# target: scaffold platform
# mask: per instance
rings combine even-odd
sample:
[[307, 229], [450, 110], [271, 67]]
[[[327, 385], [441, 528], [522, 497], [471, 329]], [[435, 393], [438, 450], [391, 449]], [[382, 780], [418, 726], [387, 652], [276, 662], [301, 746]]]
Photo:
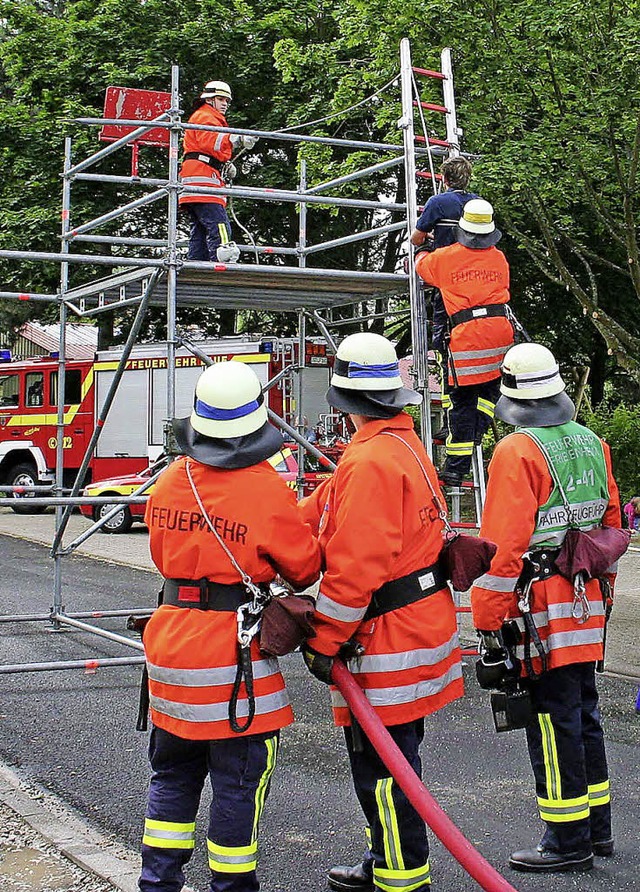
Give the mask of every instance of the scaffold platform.
[[[409, 276], [401, 273], [366, 272], [321, 268], [304, 268], [288, 266], [186, 262], [177, 275], [176, 304], [183, 306], [214, 306], [227, 309], [259, 309], [275, 311], [319, 310], [388, 296], [407, 297], [409, 292]], [[108, 306], [139, 300], [157, 267], [149, 266], [112, 275], [69, 290], [65, 294], [65, 301], [79, 313], [92, 306]], [[150, 303], [167, 306], [167, 273], [162, 269], [154, 286]]]

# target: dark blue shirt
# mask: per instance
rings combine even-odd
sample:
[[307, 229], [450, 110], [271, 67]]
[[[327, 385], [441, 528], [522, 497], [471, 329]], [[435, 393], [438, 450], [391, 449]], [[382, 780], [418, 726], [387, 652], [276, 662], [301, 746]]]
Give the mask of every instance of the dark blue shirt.
[[456, 226], [463, 212], [463, 207], [469, 200], [479, 198], [477, 194], [459, 190], [448, 190], [429, 198], [416, 225], [417, 230], [427, 233], [433, 231], [434, 237], [434, 248], [439, 248], [456, 243]]

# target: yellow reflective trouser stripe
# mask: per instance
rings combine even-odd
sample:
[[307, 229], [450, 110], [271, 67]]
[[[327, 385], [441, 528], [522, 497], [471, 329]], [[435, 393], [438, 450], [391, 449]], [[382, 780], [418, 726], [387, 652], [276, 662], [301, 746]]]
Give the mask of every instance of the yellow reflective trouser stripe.
[[375, 795], [378, 809], [378, 813], [382, 828], [385, 860], [386, 864], [395, 871], [404, 869], [404, 863], [401, 846], [396, 810], [392, 795], [393, 787], [393, 777], [379, 779], [376, 784]]
[[370, 826], [368, 824], [365, 828], [365, 836], [367, 843], [368, 847], [371, 848], [372, 841], [371, 830]]
[[265, 743], [267, 751], [267, 762], [265, 770], [259, 782], [255, 796], [255, 801], [254, 820], [252, 832], [252, 841], [258, 842], [259, 824], [264, 807], [269, 783], [276, 765], [278, 745], [278, 738], [274, 736], [266, 739]]
[[451, 397], [447, 394], [443, 393], [441, 400], [441, 404], [443, 409], [448, 410], [452, 407], [452, 402]]
[[397, 870], [385, 869], [374, 866], [374, 883], [376, 888], [390, 892], [410, 892], [423, 886], [431, 884], [429, 861], [425, 865], [417, 868]]
[[257, 840], [253, 841], [247, 846], [240, 846], [236, 847], [219, 845], [208, 839], [207, 842], [209, 854], [209, 866], [211, 870], [226, 873], [245, 873], [255, 870], [257, 866], [257, 851], [258, 845]]
[[151, 847], [179, 849], [193, 849], [195, 844], [195, 821], [185, 823], [169, 822], [146, 818], [144, 827], [143, 844]]
[[570, 799], [547, 799], [540, 797], [537, 798], [540, 816], [543, 821], [554, 823], [562, 823], [576, 821], [588, 818], [590, 813], [589, 806], [589, 799], [587, 793], [586, 795]]
[[474, 445], [473, 441], [469, 442], [453, 442], [450, 434], [445, 442], [446, 452], [447, 455], [458, 455], [460, 456], [473, 455], [473, 449]]
[[478, 411], [482, 412], [487, 415], [491, 418], [493, 418], [495, 414], [495, 403], [485, 399], [478, 397], [477, 402], [477, 407]]
[[227, 244], [229, 241], [228, 229], [225, 223], [219, 223], [218, 226], [220, 238], [223, 245]]
[[538, 717], [541, 731], [541, 738], [545, 768], [546, 782], [546, 787], [549, 800], [560, 800], [562, 796], [562, 791], [561, 780], [554, 729], [551, 720], [550, 714], [540, 713]]
[[589, 785], [588, 788], [588, 792], [589, 806], [592, 808], [597, 806], [604, 805], [610, 802], [610, 785], [608, 780], [601, 783]]

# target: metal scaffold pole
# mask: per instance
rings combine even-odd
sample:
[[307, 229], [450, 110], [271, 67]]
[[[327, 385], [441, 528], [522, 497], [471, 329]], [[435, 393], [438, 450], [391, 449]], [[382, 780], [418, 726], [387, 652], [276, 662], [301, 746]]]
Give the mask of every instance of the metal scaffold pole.
[[179, 187], [178, 166], [181, 113], [179, 89], [179, 68], [175, 64], [172, 68], [171, 89], [171, 108], [170, 113], [172, 126], [170, 130], [169, 159], [168, 210], [167, 246], [168, 250], [167, 265], [168, 269], [167, 276], [167, 415], [165, 431], [165, 447], [167, 446], [169, 434], [168, 427], [175, 414], [175, 381], [177, 280], [178, 268], [177, 233], [178, 195]]
[[[409, 291], [413, 353], [413, 372], [416, 382], [416, 389], [424, 395], [421, 410], [421, 437], [430, 458], [433, 454], [431, 427], [430, 396], [428, 376], [427, 321], [423, 292], [416, 273], [413, 252], [409, 243], [408, 259]], [[413, 118], [413, 75], [409, 40], [404, 38], [400, 46], [402, 114], [399, 125], [402, 130], [405, 156], [404, 169], [405, 173], [407, 238], [409, 239], [418, 218], [415, 154], [415, 138]]]

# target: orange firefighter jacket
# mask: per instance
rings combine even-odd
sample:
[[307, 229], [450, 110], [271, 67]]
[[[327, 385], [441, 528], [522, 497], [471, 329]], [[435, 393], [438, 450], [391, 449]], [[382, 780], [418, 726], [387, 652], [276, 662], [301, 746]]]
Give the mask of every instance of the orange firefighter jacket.
[[[183, 147], [184, 154], [196, 152], [215, 157], [221, 164], [230, 160], [233, 151], [229, 134], [215, 132], [186, 130]], [[200, 187], [224, 187], [224, 183], [220, 172], [204, 161], [193, 158], [184, 160], [181, 167], [180, 177], [182, 184]], [[189, 117], [189, 123], [201, 125], [228, 127], [227, 121], [222, 113], [205, 102]], [[216, 203], [226, 206], [227, 196], [216, 194], [208, 196], [201, 193], [181, 195], [178, 202], [182, 205], [192, 203]]]
[[[522, 557], [530, 548], [530, 540], [535, 529], [538, 508], [546, 503], [553, 488], [553, 483], [544, 455], [532, 439], [523, 433], [514, 432], [498, 443], [489, 466], [489, 478], [480, 534], [496, 543], [498, 548], [488, 573], [478, 579], [470, 592], [474, 627], [487, 631], [499, 629], [504, 619], [516, 619], [522, 630], [523, 624], [514, 590], [523, 566]], [[535, 582], [532, 587], [531, 614], [547, 654], [549, 669], [576, 663], [596, 661], [602, 658], [603, 648], [604, 610], [602, 594], [597, 580], [588, 581], [585, 588], [591, 611], [591, 617], [581, 625], [571, 615], [574, 592], [572, 582], [559, 575], [554, 575], [543, 581]], [[609, 447], [603, 441], [609, 500], [601, 525], [621, 528], [621, 517], [617, 484], [612, 473]], [[535, 647], [530, 645], [534, 671], [539, 672], [542, 666]], [[520, 644], [515, 654], [522, 660], [525, 648]], [[616, 575], [610, 574], [612, 586]]]
[[[484, 249], [472, 249], [458, 243], [431, 252], [421, 252], [416, 263], [416, 271], [424, 280], [440, 289], [449, 318], [458, 312], [493, 305], [509, 303], [509, 267], [504, 254], [494, 246]], [[449, 345], [451, 361], [449, 383], [456, 386], [479, 384], [499, 377], [503, 357], [513, 343], [513, 328], [506, 316], [479, 316], [475, 318], [452, 326]]]
[[[374, 592], [387, 582], [434, 564], [442, 551], [442, 523], [417, 460], [403, 443], [383, 432], [388, 430], [408, 442], [419, 456], [436, 491], [440, 492], [435, 471], [413, 429], [413, 419], [403, 412], [391, 419], [370, 421], [357, 431], [341, 458], [334, 475], [299, 504], [304, 517], [319, 534], [326, 569], [321, 583], [314, 619], [316, 634], [308, 643], [321, 654], [335, 656], [343, 643], [353, 638], [365, 647], [364, 656], [348, 661], [351, 672], [385, 725], [394, 725], [414, 720], [437, 710], [464, 693], [455, 612], [451, 592], [446, 584], [434, 594], [372, 619], [363, 619]], [[351, 721], [345, 701], [337, 690], [332, 687], [332, 703], [336, 725], [348, 725]]]
[[[185, 464], [188, 460], [194, 482], [212, 523], [242, 569], [257, 583], [269, 583], [278, 572], [297, 588], [308, 586], [318, 577], [320, 566], [320, 547], [297, 511], [295, 495], [268, 462], [237, 470], [215, 469], [184, 457], [174, 462], [159, 478], [146, 507], [145, 520], [149, 528], [151, 556], [164, 578], [205, 579], [224, 584], [238, 583], [241, 579], [202, 516], [186, 477]], [[235, 612], [204, 611], [165, 604], [155, 611], [145, 630], [144, 642], [149, 678], [151, 716], [155, 725], [185, 739], [217, 739], [235, 736], [228, 721], [228, 705], [236, 674], [238, 648]], [[247, 733], [254, 734], [276, 730], [293, 722], [293, 714], [277, 660], [260, 655], [258, 640], [254, 637], [251, 648], [254, 679], [256, 715]], [[246, 716], [247, 694], [243, 683], [238, 702], [238, 717]]]

